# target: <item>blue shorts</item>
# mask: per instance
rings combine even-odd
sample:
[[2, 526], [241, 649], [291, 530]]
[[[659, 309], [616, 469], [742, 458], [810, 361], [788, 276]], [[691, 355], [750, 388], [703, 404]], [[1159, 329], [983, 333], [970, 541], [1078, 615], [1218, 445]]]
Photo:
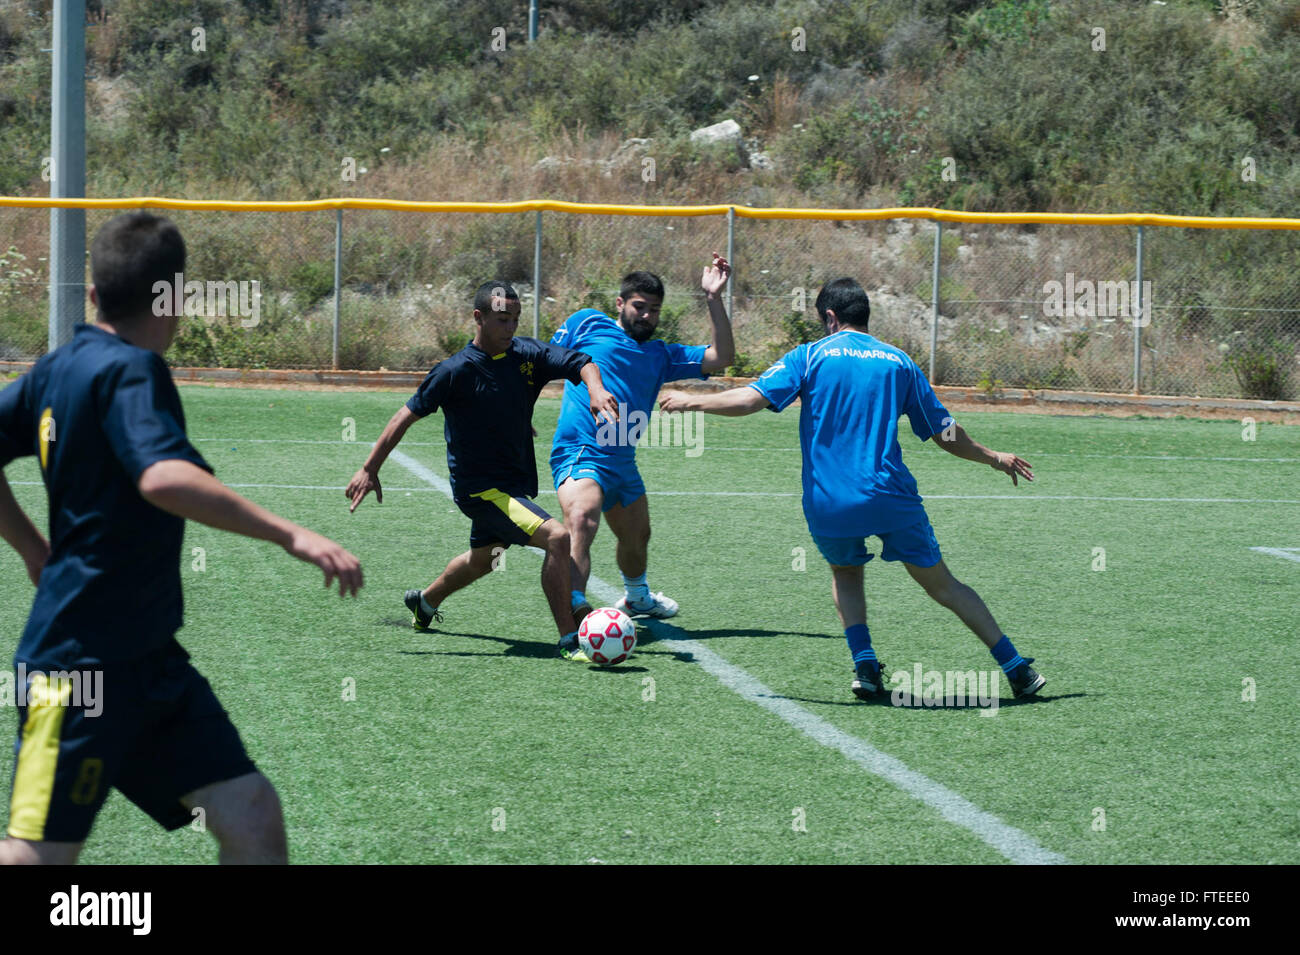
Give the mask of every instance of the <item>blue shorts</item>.
[[553, 467], [554, 482], [557, 490], [565, 480], [588, 478], [596, 481], [603, 493], [602, 513], [616, 506], [626, 507], [646, 494], [644, 483], [632, 458], [625, 462], [592, 454], [590, 449], [582, 448]]
[[[883, 542], [882, 559], [886, 561], [900, 561], [920, 567], [932, 567], [943, 559], [932, 528], [926, 517], [919, 522], [909, 527], [876, 535]], [[863, 566], [875, 556], [867, 552], [865, 537], [819, 537], [814, 535], [813, 540], [822, 556], [831, 564], [837, 566]]]
[[115, 788], [167, 830], [192, 823], [194, 816], [179, 800], [194, 790], [256, 771], [232, 723], [207, 682], [190, 663], [186, 651], [173, 641], [169, 646], [137, 660], [79, 668], [78, 684], [32, 668], [24, 677], [24, 703], [18, 707], [19, 731], [15, 746], [16, 763], [11, 790], [8, 835], [32, 841], [84, 842], [111, 788]]

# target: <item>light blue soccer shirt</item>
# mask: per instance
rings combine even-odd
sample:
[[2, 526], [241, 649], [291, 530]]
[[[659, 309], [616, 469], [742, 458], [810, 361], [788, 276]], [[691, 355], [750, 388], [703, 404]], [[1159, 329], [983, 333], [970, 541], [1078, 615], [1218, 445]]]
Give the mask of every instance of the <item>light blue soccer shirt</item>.
[[820, 537], [864, 537], [909, 527], [926, 517], [915, 481], [903, 462], [897, 437], [899, 416], [907, 414], [914, 433], [923, 441], [942, 431], [952, 421], [919, 368], [906, 353], [863, 332], [843, 330], [816, 342], [795, 347], [752, 384], [778, 412], [801, 397], [800, 437], [802, 456], [803, 509], [811, 534]]
[[621, 406], [620, 417], [626, 416], [626, 442], [600, 443], [599, 425], [591, 415], [587, 385], [566, 383], [551, 455], [552, 469], [569, 460], [582, 448], [584, 461], [597, 455], [612, 463], [634, 463], [635, 439], [644, 431], [659, 391], [664, 382], [690, 378], [707, 378], [701, 367], [707, 346], [688, 346], [652, 339], [638, 344], [616, 320], [593, 308], [574, 312], [553, 335], [550, 343], [587, 353], [599, 369], [604, 384]]

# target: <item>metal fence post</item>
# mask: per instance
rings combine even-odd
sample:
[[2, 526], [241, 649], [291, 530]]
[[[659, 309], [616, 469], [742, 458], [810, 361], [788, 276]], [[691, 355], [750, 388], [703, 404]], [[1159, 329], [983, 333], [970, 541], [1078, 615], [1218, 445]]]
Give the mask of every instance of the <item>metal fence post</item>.
[[1142, 334], [1141, 330], [1144, 317], [1142, 294], [1143, 268], [1143, 247], [1144, 227], [1139, 225], [1137, 229], [1136, 258], [1136, 306], [1132, 315], [1134, 344], [1133, 367], [1133, 395], [1141, 394], [1140, 378], [1141, 370], [1141, 342]]
[[727, 214], [727, 247], [726, 258], [732, 269], [732, 275], [726, 286], [726, 308], [729, 318], [734, 322], [734, 317], [735, 251], [734, 245], [735, 233], [735, 207], [729, 207]]
[[333, 314], [332, 357], [332, 368], [337, 371], [340, 366], [340, 312], [341, 290], [342, 234], [342, 209], [338, 208], [336, 212], [336, 218], [333, 293], [334, 297]]
[[932, 309], [929, 364], [929, 379], [931, 384], [935, 384], [938, 325], [940, 294], [940, 272], [942, 221], [937, 221], [934, 245], [932, 288]]
[[535, 219], [535, 233], [533, 283], [534, 294], [533, 313], [533, 338], [539, 337], [540, 321], [541, 280], [542, 234], [542, 211], [537, 209]]
[[[85, 196], [85, 16], [84, 0], [59, 0], [54, 5], [52, 85], [50, 194], [52, 198], [80, 198]], [[74, 326], [85, 321], [86, 210], [82, 208], [55, 208], [50, 211], [48, 346], [50, 351], [72, 339]]]

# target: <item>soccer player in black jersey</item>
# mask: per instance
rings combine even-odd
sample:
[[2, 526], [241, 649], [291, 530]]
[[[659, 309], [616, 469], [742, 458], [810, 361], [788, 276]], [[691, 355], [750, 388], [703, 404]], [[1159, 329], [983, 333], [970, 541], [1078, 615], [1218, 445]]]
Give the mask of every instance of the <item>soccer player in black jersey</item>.
[[440, 605], [447, 597], [490, 572], [503, 548], [528, 543], [545, 551], [541, 583], [560, 635], [559, 652], [565, 659], [586, 660], [577, 645], [577, 630], [570, 603], [569, 531], [532, 500], [538, 492], [531, 417], [538, 396], [545, 383], [560, 378], [587, 384], [592, 415], [617, 420], [617, 400], [604, 388], [599, 371], [587, 354], [515, 335], [521, 307], [517, 294], [507, 282], [495, 281], [482, 284], [474, 298], [475, 337], [464, 349], [434, 367], [414, 395], [394, 415], [346, 490], [353, 512], [371, 490], [383, 502], [378, 470], [413, 423], [441, 408], [444, 412], [448, 467], [454, 502], [471, 520], [470, 549], [450, 561], [440, 576], [422, 590], [407, 590], [404, 600], [417, 630], [427, 630], [434, 619], [441, 621]]
[[341, 593], [355, 593], [363, 583], [359, 561], [339, 545], [249, 502], [223, 485], [187, 438], [182, 404], [162, 356], [175, 336], [178, 319], [155, 308], [157, 282], [169, 286], [184, 269], [186, 250], [178, 229], [168, 220], [140, 212], [118, 215], [97, 232], [91, 254], [96, 323], [79, 325], [71, 342], [42, 357], [26, 375], [0, 393], [0, 467], [21, 456], [37, 455], [49, 500], [49, 542], [19, 507], [5, 478], [0, 475], [0, 536], [18, 552], [38, 590], [16, 653], [19, 733], [6, 839], [0, 843], [0, 863], [74, 863], [110, 788], [115, 788], [169, 830], [187, 825], [199, 808], [219, 843], [222, 863], [287, 862], [286, 834], [277, 792], [250, 760], [227, 714], [174, 636], [182, 622], [181, 553], [184, 518], [278, 544], [292, 555], [323, 569], [327, 587], [337, 576]]

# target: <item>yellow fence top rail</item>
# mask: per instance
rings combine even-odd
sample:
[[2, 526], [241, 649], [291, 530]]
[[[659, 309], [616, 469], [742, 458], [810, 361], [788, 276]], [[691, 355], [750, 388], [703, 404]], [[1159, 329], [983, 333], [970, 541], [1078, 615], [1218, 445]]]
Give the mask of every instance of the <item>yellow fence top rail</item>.
[[313, 211], [342, 209], [440, 213], [512, 213], [548, 211], [582, 214], [689, 217], [726, 215], [732, 209], [737, 217], [754, 219], [859, 220], [924, 219], [940, 222], [1138, 226], [1164, 226], [1196, 228], [1300, 230], [1300, 218], [1278, 218], [1184, 216], [1143, 213], [1109, 214], [965, 212], [924, 207], [855, 209], [758, 208], [740, 205], [650, 206], [584, 203], [539, 199], [505, 202], [427, 202], [358, 198], [344, 198], [298, 201], [247, 201], [178, 199], [163, 197], [134, 197], [111, 199], [28, 197], [0, 197], [0, 208], [164, 209], [204, 211]]

